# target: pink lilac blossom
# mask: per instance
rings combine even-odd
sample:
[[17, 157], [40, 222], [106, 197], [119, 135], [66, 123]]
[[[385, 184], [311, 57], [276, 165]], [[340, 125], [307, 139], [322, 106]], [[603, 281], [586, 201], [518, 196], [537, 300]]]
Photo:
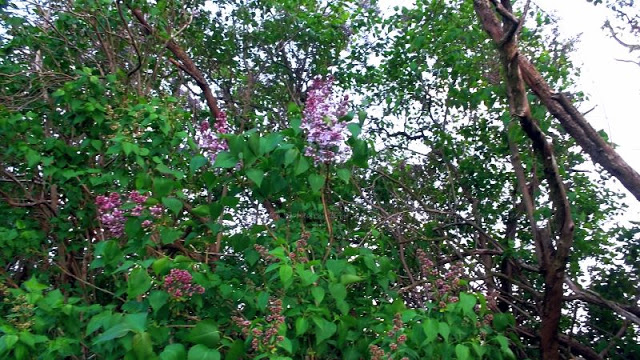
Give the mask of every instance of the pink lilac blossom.
[[204, 155], [208, 157], [211, 162], [215, 161], [217, 154], [221, 151], [228, 150], [228, 145], [225, 139], [220, 139], [218, 135], [228, 133], [228, 126], [226, 114], [225, 112], [221, 111], [216, 119], [213, 129], [211, 129], [209, 122], [206, 120], [201, 123], [199, 129], [196, 133], [195, 137], [199, 148], [203, 151]]
[[142, 195], [137, 191], [132, 191], [129, 195], [129, 200], [137, 205], [132, 209], [131, 214], [133, 216], [139, 216], [141, 215], [144, 208], [143, 204], [147, 200], [148, 196]]
[[190, 297], [196, 294], [200, 294], [204, 293], [204, 289], [202, 286], [192, 283], [192, 275], [186, 270], [172, 269], [169, 274], [170, 275], [165, 276], [163, 285], [165, 290], [173, 297], [176, 298]]
[[163, 207], [160, 205], [154, 205], [149, 208], [149, 210], [154, 217], [157, 218], [161, 217], [164, 211]]
[[342, 163], [347, 161], [351, 156], [351, 149], [345, 142], [350, 135], [346, 123], [340, 122], [340, 118], [347, 114], [348, 96], [339, 99], [332, 91], [333, 77], [329, 77], [325, 80], [320, 77], [316, 77], [309, 89], [302, 120], [301, 127], [306, 133], [309, 145], [305, 150], [305, 155], [313, 157], [316, 164], [332, 162]]
[[98, 196], [95, 202], [98, 209], [100, 223], [105, 230], [106, 235], [112, 237], [118, 237], [122, 236], [126, 219], [124, 215], [124, 211], [119, 208], [121, 206], [120, 195], [113, 191], [109, 196]]

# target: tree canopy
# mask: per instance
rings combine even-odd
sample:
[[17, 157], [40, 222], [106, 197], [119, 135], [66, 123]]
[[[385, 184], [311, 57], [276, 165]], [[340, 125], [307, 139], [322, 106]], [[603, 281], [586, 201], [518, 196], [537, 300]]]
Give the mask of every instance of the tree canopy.
[[[561, 40], [552, 18], [529, 1], [487, 0], [416, 0], [411, 6], [382, 10], [376, 0], [155, 0], [40, 0], [0, 3], [0, 332], [0, 357], [15, 359], [552, 359], [628, 359], [640, 357], [639, 225], [618, 221], [626, 206], [609, 184], [619, 182], [640, 201], [640, 175], [618, 155], [604, 132], [591, 127], [580, 109], [585, 95], [573, 85], [580, 71], [567, 59], [574, 43]], [[629, 3], [610, 1], [630, 36], [637, 36], [636, 21], [624, 15]], [[613, 37], [620, 40], [620, 28], [608, 25]]]

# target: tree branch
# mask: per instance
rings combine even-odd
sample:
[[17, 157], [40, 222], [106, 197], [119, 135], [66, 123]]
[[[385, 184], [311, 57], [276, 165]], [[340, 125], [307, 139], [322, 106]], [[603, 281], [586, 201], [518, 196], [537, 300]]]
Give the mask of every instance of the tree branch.
[[[211, 114], [215, 120], [218, 118], [221, 112], [217, 104], [217, 101], [203, 74], [186, 52], [179, 46], [175, 40], [168, 40], [165, 46], [180, 62], [170, 59], [170, 61], [184, 71], [195, 81], [197, 85], [202, 91]], [[145, 19], [143, 14], [140, 9], [130, 8], [131, 12], [148, 33], [152, 35], [156, 33], [153, 28]]]

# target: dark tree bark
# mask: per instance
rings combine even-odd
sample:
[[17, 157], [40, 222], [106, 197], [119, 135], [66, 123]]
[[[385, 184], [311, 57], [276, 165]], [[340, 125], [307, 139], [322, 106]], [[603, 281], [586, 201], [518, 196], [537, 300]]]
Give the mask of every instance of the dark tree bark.
[[[520, 64], [522, 56], [518, 53], [517, 34], [523, 21], [517, 19], [510, 13], [510, 1], [497, 2], [493, 1], [495, 8], [503, 17], [502, 25], [488, 0], [474, 0], [475, 9], [486, 31], [491, 34], [500, 35], [495, 37], [504, 71], [511, 116], [519, 120], [520, 125], [531, 141], [534, 151], [543, 164], [544, 174], [555, 210], [553, 219], [558, 230], [555, 235], [549, 228], [539, 228], [534, 219], [530, 220], [540, 266], [544, 279], [544, 293], [541, 318], [541, 327], [539, 332], [541, 355], [544, 360], [560, 360], [559, 348], [560, 344], [558, 331], [563, 301], [563, 287], [566, 265], [573, 241], [574, 225], [567, 193], [559, 173], [553, 149], [537, 122], [532, 116], [527, 98], [524, 79]], [[534, 201], [528, 194], [528, 188], [521, 175], [519, 181], [525, 207], [531, 211], [535, 206]]]

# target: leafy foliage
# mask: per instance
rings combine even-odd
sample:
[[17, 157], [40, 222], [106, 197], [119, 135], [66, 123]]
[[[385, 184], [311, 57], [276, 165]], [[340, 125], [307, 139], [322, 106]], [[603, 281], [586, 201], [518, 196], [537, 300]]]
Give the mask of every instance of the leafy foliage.
[[[0, 357], [20, 359], [85, 358], [124, 359], [507, 359], [535, 357], [536, 306], [543, 284], [510, 159], [516, 148], [540, 202], [535, 220], [553, 227], [547, 187], [536, 182], [543, 172], [522, 130], [511, 125], [495, 55], [468, 2], [418, 1], [415, 7], [382, 15], [374, 1], [262, 1], [110, 2], [87, 0], [60, 2], [53, 0], [37, 4], [8, 4], [0, 9], [0, 100], [0, 196], [0, 283]], [[634, 280], [623, 273], [627, 267], [637, 272], [636, 247], [625, 248], [626, 264], [616, 266], [614, 247], [633, 239], [637, 230], [606, 225], [620, 208], [616, 194], [604, 188], [604, 180], [573, 171], [586, 161], [540, 105], [533, 108], [551, 138], [570, 192], [577, 230], [569, 271], [571, 277], [592, 274], [592, 288], [612, 300], [621, 296], [632, 307]], [[624, 321], [620, 344], [632, 344], [638, 330], [610, 310], [593, 303], [584, 307], [590, 320], [603, 318], [601, 329], [585, 321], [575, 338], [603, 350]], [[549, 57], [549, 40], [525, 27], [521, 38], [545, 75], [562, 84], [570, 82], [571, 69], [564, 56]], [[210, 86], [222, 111], [214, 116], [210, 101], [201, 90]], [[639, 351], [632, 345], [620, 345], [610, 352], [619, 358]], [[590, 270], [579, 266], [587, 258], [610, 267]], [[190, 58], [204, 74], [202, 79], [193, 76], [185, 59]], [[563, 331], [571, 328], [569, 313]]]

